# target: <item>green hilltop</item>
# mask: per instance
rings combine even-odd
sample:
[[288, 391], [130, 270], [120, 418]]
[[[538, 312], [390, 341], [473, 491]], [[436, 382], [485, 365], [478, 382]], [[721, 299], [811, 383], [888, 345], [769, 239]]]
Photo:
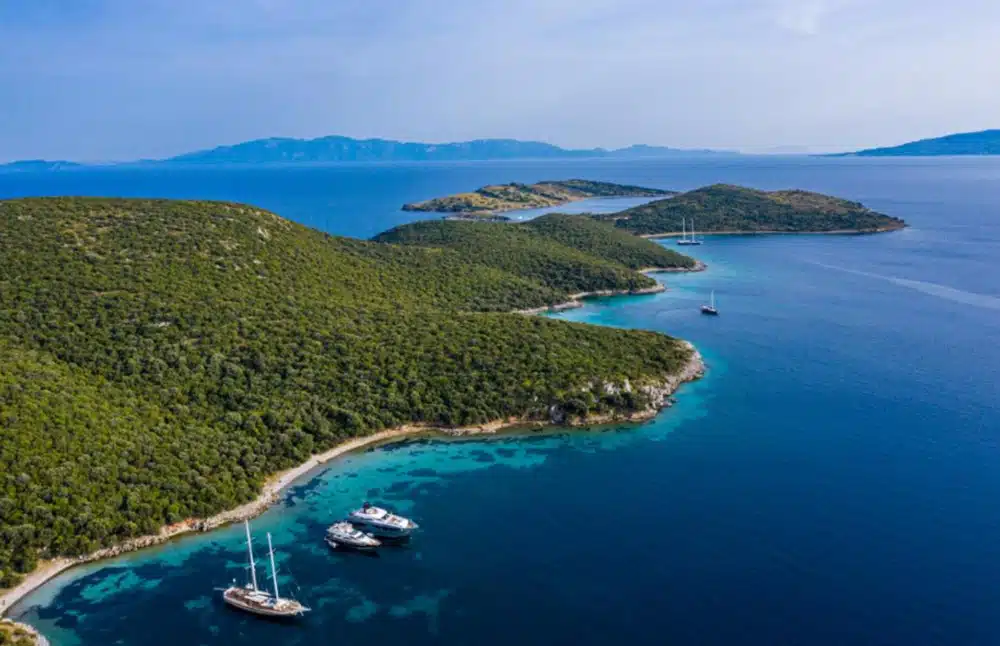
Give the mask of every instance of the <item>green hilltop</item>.
[[215, 202], [82, 198], [32, 198], [0, 202], [0, 585], [11, 586], [40, 559], [83, 554], [188, 518], [206, 516], [253, 499], [268, 476], [349, 438], [408, 423], [456, 426], [510, 418], [548, 420], [553, 406], [573, 417], [648, 410], [650, 403], [641, 390], [605, 389], [604, 384], [657, 385], [675, 373], [692, 357], [688, 345], [661, 334], [590, 326], [506, 313], [565, 301], [570, 292], [645, 287], [650, 280], [629, 268], [660, 261], [649, 248], [596, 244], [583, 233], [560, 231], [556, 219], [523, 228], [497, 229], [485, 236], [508, 248], [529, 240], [532, 252], [505, 262], [474, 257], [483, 247], [475, 230], [466, 246], [394, 244], [329, 236], [252, 206]]
[[515, 183], [485, 186], [474, 191], [403, 205], [403, 210], [409, 211], [459, 213], [468, 216], [493, 214], [507, 211], [551, 207], [585, 199], [603, 197], [660, 197], [672, 195], [671, 191], [580, 179], [545, 181], [532, 184]]
[[528, 277], [553, 289], [568, 293], [595, 291], [634, 291], [656, 287], [657, 282], [633, 270], [643, 268], [694, 268], [695, 260], [585, 216], [550, 214], [522, 224], [445, 220], [423, 221], [400, 226], [375, 237], [376, 241], [410, 246], [443, 248], [459, 253], [471, 263]]
[[652, 202], [617, 213], [595, 216], [601, 220], [614, 222], [616, 227], [640, 235], [665, 235], [680, 234], [684, 219], [690, 228], [692, 220], [698, 232], [760, 233], [765, 232], [872, 232], [898, 229], [906, 226], [902, 220], [873, 211], [862, 204], [818, 193], [798, 190], [773, 191], [769, 192], [737, 186], [718, 184], [690, 191], [671, 198]]

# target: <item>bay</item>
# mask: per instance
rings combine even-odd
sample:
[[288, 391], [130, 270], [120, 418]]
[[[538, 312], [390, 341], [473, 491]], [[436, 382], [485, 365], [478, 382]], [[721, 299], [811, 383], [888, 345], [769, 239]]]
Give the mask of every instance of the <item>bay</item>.
[[[907, 219], [910, 229], [878, 236], [715, 237], [693, 252], [710, 266], [701, 274], [661, 276], [670, 291], [650, 296], [597, 300], [558, 317], [596, 324], [651, 329], [689, 339], [703, 351], [711, 368], [705, 379], [682, 390], [676, 406], [643, 426], [461, 440], [412, 442], [355, 454], [308, 475], [254, 525], [255, 533], [273, 532], [284, 586], [316, 609], [297, 626], [262, 622], [225, 609], [213, 589], [243, 575], [242, 528], [229, 528], [70, 571], [24, 599], [10, 614], [40, 627], [56, 645], [154, 644], [349, 643], [392, 640], [409, 644], [594, 644], [612, 641], [645, 644], [983, 644], [999, 640], [1000, 520], [1000, 386], [1000, 159], [913, 159], [735, 158], [722, 160], [562, 161], [449, 164], [85, 169], [52, 173], [0, 174], [0, 196], [73, 194], [222, 199], [250, 202], [333, 233], [366, 237], [420, 215], [399, 211], [400, 204], [492, 183], [581, 177], [683, 190], [715, 182], [828, 191]], [[333, 553], [321, 541], [324, 526], [367, 497], [415, 517], [424, 529], [408, 546], [384, 551], [379, 558]], [[722, 315], [712, 320], [697, 311], [713, 289]]]

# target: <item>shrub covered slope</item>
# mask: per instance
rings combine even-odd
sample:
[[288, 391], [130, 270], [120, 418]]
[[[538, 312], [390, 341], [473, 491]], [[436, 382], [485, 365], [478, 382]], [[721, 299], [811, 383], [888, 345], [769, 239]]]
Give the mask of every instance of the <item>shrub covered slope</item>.
[[345, 439], [409, 422], [461, 425], [514, 416], [544, 417], [555, 403], [577, 413], [643, 408], [639, 394], [604, 394], [601, 382], [657, 382], [687, 361], [690, 351], [677, 341], [659, 334], [580, 325], [501, 312], [562, 301], [568, 291], [645, 284], [646, 279], [618, 264], [557, 244], [542, 246], [536, 233], [521, 231], [539, 256], [556, 255], [558, 262], [490, 263], [454, 249], [385, 244], [329, 236], [250, 206], [229, 203], [81, 198], [46, 198], [0, 201], [0, 587], [11, 584], [40, 558], [84, 553], [188, 517], [208, 515], [253, 499], [265, 478]]
[[655, 281], [632, 270], [645, 267], [688, 268], [695, 266], [693, 259], [585, 216], [550, 214], [522, 224], [491, 223], [443, 220], [417, 222], [401, 226], [376, 236], [377, 241], [409, 246], [445, 248], [457, 252], [472, 263], [531, 278], [553, 289], [569, 293], [606, 290], [627, 291], [655, 286]]
[[693, 218], [698, 232], [762, 232], [766, 231], [793, 232], [855, 231], [864, 232], [904, 227], [903, 221], [871, 210], [859, 203], [817, 193], [796, 190], [768, 192], [732, 185], [713, 185], [684, 193], [672, 198], [652, 202], [618, 213], [596, 216], [602, 220], [613, 221], [617, 227], [642, 236], [678, 232], [682, 230], [682, 219], [686, 219], [689, 227]]

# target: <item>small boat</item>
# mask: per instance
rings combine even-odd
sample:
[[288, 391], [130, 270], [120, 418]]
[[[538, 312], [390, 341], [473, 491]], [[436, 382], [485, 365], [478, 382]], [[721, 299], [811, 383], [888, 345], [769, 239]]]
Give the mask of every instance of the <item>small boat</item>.
[[377, 507], [365, 502], [361, 508], [350, 512], [348, 520], [357, 527], [380, 538], [404, 538], [409, 536], [414, 530], [418, 529], [418, 525], [411, 520], [394, 514], [385, 509]]
[[719, 313], [715, 305], [714, 290], [711, 293], [710, 304], [704, 305], [701, 306], [701, 313], [707, 315], [712, 315], [716, 316], [720, 314]]
[[690, 237], [688, 235], [686, 229], [686, 222], [682, 217], [682, 237], [677, 242], [678, 245], [683, 245], [687, 246], [694, 245], [701, 245], [703, 242], [697, 239], [694, 231], [694, 221], [692, 218], [692, 229]]
[[347, 521], [341, 521], [330, 526], [327, 530], [325, 540], [330, 547], [335, 549], [342, 548], [348, 548], [363, 551], [373, 551], [382, 543], [369, 533], [362, 532]]
[[273, 593], [258, 587], [249, 523], [245, 521], [251, 578], [250, 582], [243, 586], [231, 586], [223, 590], [223, 600], [229, 605], [240, 610], [258, 615], [275, 618], [291, 618], [300, 616], [311, 609], [293, 599], [281, 597], [279, 593], [271, 535], [267, 533], [270, 560], [271, 576], [273, 587]]

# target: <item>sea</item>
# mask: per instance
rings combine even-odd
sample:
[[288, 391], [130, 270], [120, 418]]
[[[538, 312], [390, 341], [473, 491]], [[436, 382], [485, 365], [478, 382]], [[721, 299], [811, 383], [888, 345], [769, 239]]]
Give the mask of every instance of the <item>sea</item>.
[[[155, 548], [70, 570], [23, 599], [9, 615], [37, 626], [55, 646], [260, 644], [555, 645], [983, 645], [1000, 643], [1000, 158], [879, 159], [730, 157], [620, 161], [600, 160], [238, 167], [128, 167], [0, 174], [0, 196], [89, 195], [213, 199], [250, 202], [331, 234], [365, 237], [423, 216], [399, 210], [403, 203], [496, 183], [578, 177], [683, 190], [721, 181], [767, 189], [800, 188], [842, 195], [907, 220], [910, 228], [884, 235], [715, 236], [689, 251], [709, 265], [705, 273], [659, 276], [669, 290], [657, 295], [601, 299], [555, 317], [592, 324], [660, 331], [693, 341], [707, 359], [708, 375], [678, 392], [676, 405], [643, 425], [406, 442], [355, 453], [316, 469], [287, 490], [279, 504], [251, 523], [260, 557], [267, 532], [274, 538], [280, 589], [313, 608], [297, 623], [271, 623], [230, 610], [220, 602], [218, 589], [246, 576], [242, 525], [182, 538]], [[417, 519], [422, 528], [410, 543], [384, 549], [375, 557], [332, 551], [322, 542], [325, 527], [366, 499]], [[572, 205], [573, 210], [615, 210], [627, 203], [611, 201]], [[713, 290], [721, 316], [698, 314]]]

